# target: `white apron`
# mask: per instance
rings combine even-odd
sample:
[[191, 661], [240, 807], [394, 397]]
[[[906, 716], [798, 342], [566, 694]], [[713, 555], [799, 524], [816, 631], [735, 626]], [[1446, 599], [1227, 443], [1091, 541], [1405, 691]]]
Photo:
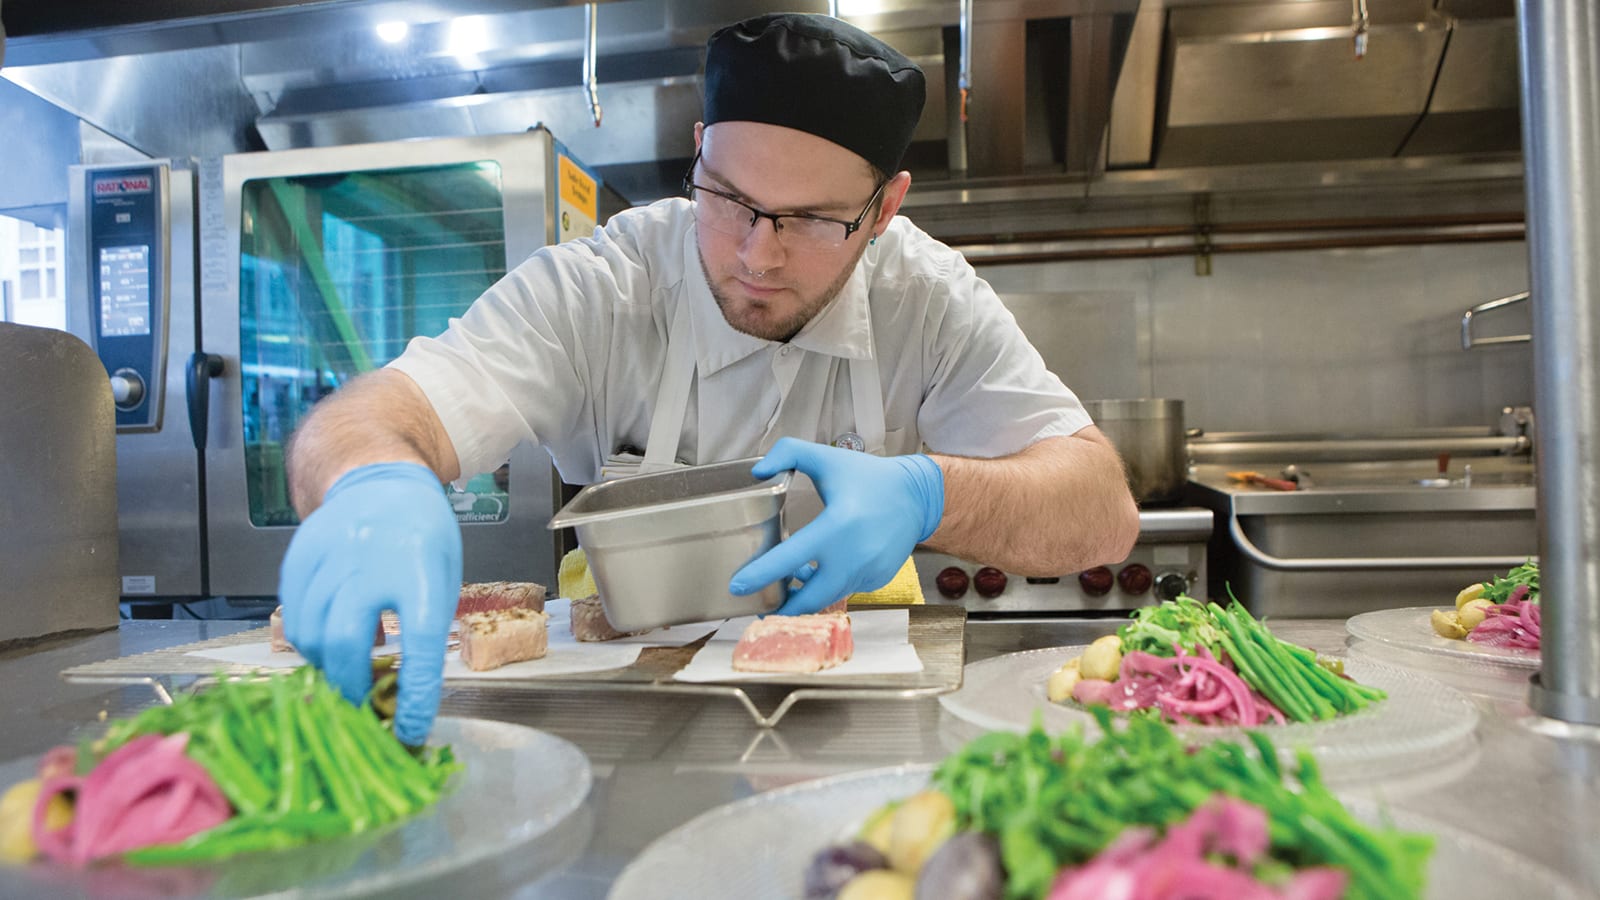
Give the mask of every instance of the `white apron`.
[[[658, 391], [643, 458], [633, 454], [615, 455], [607, 459], [601, 471], [604, 480], [662, 471], [685, 465], [676, 459], [686, 415], [687, 400], [698, 369], [686, 298], [679, 302], [669, 327], [665, 369]], [[834, 443], [879, 455], [884, 454], [886, 427], [878, 365], [875, 356], [848, 360], [856, 432], [839, 436]], [[792, 533], [819, 514], [823, 505], [809, 477], [796, 471], [785, 506], [785, 528]], [[757, 450], [764, 455], [784, 434], [778, 433], [783, 417], [775, 415]], [[708, 455], [704, 442], [697, 442], [702, 456]], [[702, 458], [701, 463], [722, 461]]]

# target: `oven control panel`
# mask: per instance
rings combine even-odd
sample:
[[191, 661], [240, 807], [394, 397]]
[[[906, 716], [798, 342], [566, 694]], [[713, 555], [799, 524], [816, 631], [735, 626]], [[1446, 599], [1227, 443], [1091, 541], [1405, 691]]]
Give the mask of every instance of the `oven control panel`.
[[926, 603], [959, 604], [974, 613], [1041, 612], [1104, 612], [1112, 614], [1169, 600], [1181, 594], [1205, 590], [1207, 542], [1212, 528], [1211, 510], [1184, 508], [1142, 512], [1140, 538], [1128, 556], [1118, 563], [1055, 576], [1026, 577], [945, 554], [919, 549], [913, 554]]
[[167, 189], [165, 164], [90, 168], [84, 171], [85, 195], [88, 199], [88, 255], [92, 334], [96, 350], [110, 377], [118, 432], [152, 431], [160, 429], [166, 352], [167, 279], [166, 275]]

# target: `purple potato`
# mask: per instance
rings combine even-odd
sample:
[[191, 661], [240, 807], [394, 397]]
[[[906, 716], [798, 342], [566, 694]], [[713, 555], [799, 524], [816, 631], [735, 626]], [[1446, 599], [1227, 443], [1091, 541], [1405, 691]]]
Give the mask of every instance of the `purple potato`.
[[989, 835], [979, 832], [961, 832], [946, 840], [923, 865], [917, 878], [915, 897], [919, 900], [999, 900], [1004, 892], [1005, 875], [997, 842]]
[[817, 852], [806, 869], [804, 877], [804, 897], [808, 900], [830, 900], [853, 878], [861, 872], [888, 867], [888, 861], [880, 851], [864, 841], [854, 841], [849, 843], [828, 846]]

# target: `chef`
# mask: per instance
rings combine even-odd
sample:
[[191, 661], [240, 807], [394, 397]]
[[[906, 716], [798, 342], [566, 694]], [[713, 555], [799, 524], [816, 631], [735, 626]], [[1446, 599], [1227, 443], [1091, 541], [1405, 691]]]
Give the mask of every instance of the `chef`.
[[779, 613], [804, 614], [891, 580], [917, 543], [1022, 574], [1057, 575], [1123, 559], [1138, 534], [1137, 512], [1118, 456], [1075, 397], [1046, 367], [995, 294], [962, 257], [897, 215], [912, 177], [899, 168], [926, 99], [924, 77], [914, 62], [864, 32], [828, 16], [772, 13], [722, 28], [708, 41], [703, 121], [694, 126], [696, 156], [684, 179], [685, 195], [619, 213], [591, 237], [541, 249], [510, 272], [437, 337], [416, 338], [389, 366], [352, 381], [316, 407], [292, 441], [288, 462], [293, 500], [303, 520], [282, 563], [280, 588], [287, 637], [353, 701], [368, 689], [370, 639], [382, 609], [398, 612], [404, 645], [396, 734], [411, 744], [424, 740], [437, 709], [445, 647], [462, 577], [461, 534], [440, 483], [496, 468], [522, 439], [544, 446], [567, 483], [764, 454], [755, 476], [795, 469], [812, 479], [824, 505], [818, 518], [732, 575], [730, 591], [745, 595], [783, 578], [800, 580]]

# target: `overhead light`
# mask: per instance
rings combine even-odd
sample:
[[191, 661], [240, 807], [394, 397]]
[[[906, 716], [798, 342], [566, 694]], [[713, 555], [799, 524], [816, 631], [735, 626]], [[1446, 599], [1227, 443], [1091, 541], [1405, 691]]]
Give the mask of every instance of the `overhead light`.
[[409, 33], [409, 25], [403, 21], [389, 21], [381, 23], [376, 26], [377, 36], [386, 43], [393, 44], [403, 42]]
[[489, 48], [492, 42], [488, 25], [488, 18], [484, 16], [466, 16], [450, 20], [446, 36], [445, 51], [453, 56], [465, 67], [476, 68], [482, 64], [478, 55]]

